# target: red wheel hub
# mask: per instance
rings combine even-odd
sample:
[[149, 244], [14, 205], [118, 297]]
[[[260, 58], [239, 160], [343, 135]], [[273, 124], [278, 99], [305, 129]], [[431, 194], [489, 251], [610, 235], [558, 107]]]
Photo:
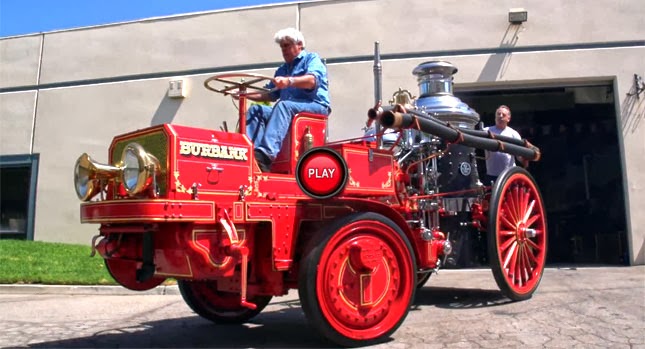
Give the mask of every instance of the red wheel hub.
[[516, 231], [516, 238], [520, 241], [525, 241], [526, 239], [526, 224], [524, 223], [520, 223], [517, 228]]
[[[351, 225], [346, 228], [350, 231], [355, 229], [357, 233], [342, 237], [336, 241], [332, 240], [323, 253], [318, 277], [321, 282], [318, 283], [321, 307], [327, 318], [332, 320], [334, 327], [352, 337], [375, 337], [381, 327], [390, 328], [407, 310], [407, 301], [412, 288], [401, 274], [410, 268], [403, 256], [407, 256], [404, 243], [392, 241], [392, 233], [384, 233], [387, 227], [378, 222], [361, 222], [361, 226]], [[363, 335], [354, 332], [366, 329]], [[369, 233], [358, 233], [369, 229]]]
[[[391, 265], [394, 256], [373, 238], [369, 237], [360, 237], [347, 244], [343, 248], [335, 250], [330, 257], [334, 262], [326, 269], [329, 287], [329, 291], [324, 293], [329, 295], [329, 301], [336, 318], [350, 327], [370, 327], [379, 322], [387, 312], [395, 294], [388, 292], [392, 278], [399, 278], [396, 265]], [[363, 244], [371, 246], [371, 248], [359, 247]]]

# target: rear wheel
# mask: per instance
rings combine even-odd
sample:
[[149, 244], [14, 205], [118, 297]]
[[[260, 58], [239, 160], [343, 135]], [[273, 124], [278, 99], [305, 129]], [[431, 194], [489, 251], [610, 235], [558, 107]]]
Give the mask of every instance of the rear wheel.
[[407, 315], [415, 293], [417, 279], [415, 263], [411, 254], [412, 249], [407, 238], [399, 227], [389, 219], [381, 215], [373, 213], [356, 213], [338, 220], [316, 233], [310, 243], [300, 268], [299, 281], [299, 296], [306, 316], [313, 326], [326, 338], [343, 346], [366, 345], [384, 340], [399, 327]]
[[503, 294], [513, 300], [524, 300], [530, 298], [538, 286], [543, 273], [547, 249], [547, 228], [545, 211], [542, 198], [534, 179], [526, 170], [520, 167], [513, 167], [503, 172], [493, 186], [489, 214], [488, 248], [492, 271], [495, 279]]
[[224, 292], [218, 290], [216, 281], [192, 281], [178, 280], [178, 284], [180, 292], [186, 304], [196, 313], [200, 316], [216, 323], [229, 324], [243, 323], [259, 314], [269, 303], [273, 296], [261, 296], [259, 295], [247, 298], [247, 301], [251, 302], [257, 305], [257, 309], [251, 309], [241, 306], [241, 297], [239, 293]]
[[109, 273], [119, 284], [128, 289], [136, 291], [143, 291], [152, 289], [164, 282], [166, 278], [156, 278], [154, 277], [142, 282], [136, 280], [137, 261], [128, 260], [113, 258], [109, 259], [105, 259], [106, 266]]

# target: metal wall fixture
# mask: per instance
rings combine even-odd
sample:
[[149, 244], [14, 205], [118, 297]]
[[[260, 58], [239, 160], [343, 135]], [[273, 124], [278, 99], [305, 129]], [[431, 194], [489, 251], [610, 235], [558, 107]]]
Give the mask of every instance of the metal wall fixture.
[[522, 8], [510, 8], [508, 14], [508, 21], [512, 24], [520, 24], [527, 21], [528, 17], [528, 13], [526, 9]]
[[174, 79], [169, 82], [169, 87], [167, 93], [168, 97], [173, 98], [183, 98], [187, 97], [188, 92], [187, 91], [187, 81], [184, 79]]

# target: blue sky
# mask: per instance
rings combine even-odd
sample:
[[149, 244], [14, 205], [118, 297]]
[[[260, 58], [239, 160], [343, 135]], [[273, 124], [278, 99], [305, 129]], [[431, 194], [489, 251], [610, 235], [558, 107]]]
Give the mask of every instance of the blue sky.
[[292, 0], [0, 0], [0, 37], [28, 34], [127, 21], [153, 17], [248, 6], [276, 3], [292, 2]]

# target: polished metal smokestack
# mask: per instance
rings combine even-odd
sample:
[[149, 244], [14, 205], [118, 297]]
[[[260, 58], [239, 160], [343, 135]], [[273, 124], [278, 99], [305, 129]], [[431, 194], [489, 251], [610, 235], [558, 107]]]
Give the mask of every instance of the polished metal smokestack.
[[473, 129], [480, 120], [479, 114], [458, 98], [453, 95], [453, 76], [458, 70], [455, 66], [448, 62], [442, 61], [430, 61], [418, 65], [412, 72], [417, 78], [419, 89], [419, 97], [416, 102], [417, 108], [422, 111], [434, 116], [438, 119], [451, 124], [456, 127]]
[[381, 104], [382, 100], [382, 68], [380, 56], [379, 42], [375, 42], [374, 47], [374, 63], [373, 67], [374, 79], [374, 89], [375, 105]]
[[376, 114], [367, 116], [374, 121], [374, 125], [376, 137], [377, 147], [381, 148], [382, 142], [382, 138], [380, 135], [381, 131], [380, 122], [374, 117], [381, 111], [382, 99], [382, 68], [380, 56], [379, 42], [377, 40], [374, 44], [374, 63], [373, 67], [374, 79], [374, 90], [375, 104], [374, 109]]

